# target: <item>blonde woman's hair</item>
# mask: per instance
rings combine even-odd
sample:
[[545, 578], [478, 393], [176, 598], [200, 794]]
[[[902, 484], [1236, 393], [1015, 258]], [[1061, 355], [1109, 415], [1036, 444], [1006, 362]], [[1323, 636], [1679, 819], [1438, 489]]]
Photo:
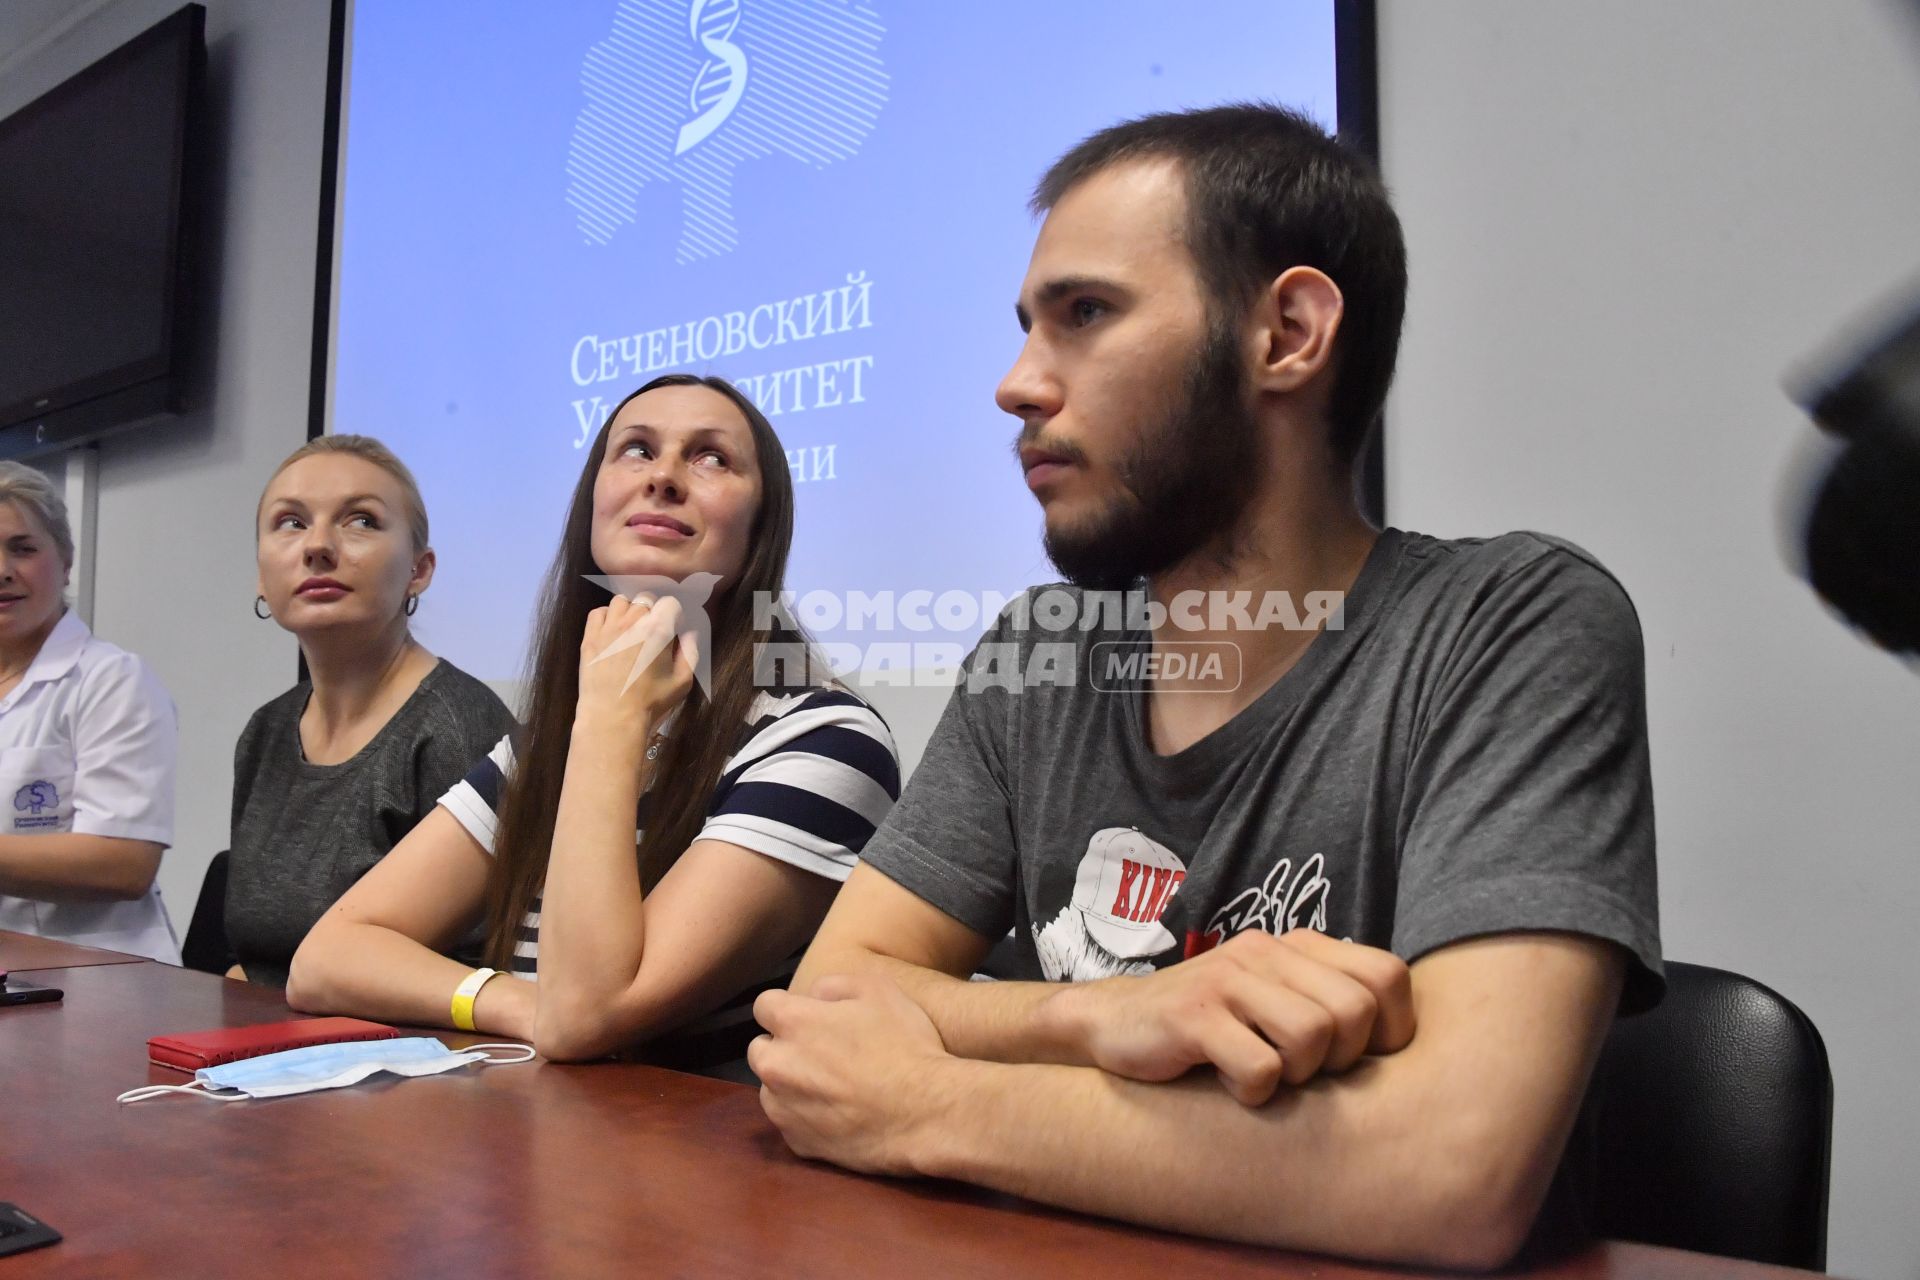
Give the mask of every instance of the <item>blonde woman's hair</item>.
[[[400, 484], [415, 555], [425, 551], [429, 545], [429, 527], [425, 504], [416, 481], [410, 470], [385, 444], [371, 436], [348, 434], [329, 434], [311, 440], [286, 457], [269, 478], [267, 485], [288, 467], [305, 458], [317, 455], [343, 454], [359, 458], [384, 470]], [[260, 502], [264, 504], [265, 488]]]
[[66, 506], [60, 493], [44, 474], [29, 466], [15, 461], [0, 461], [0, 502], [10, 502], [32, 513], [52, 538], [66, 568], [71, 570], [74, 559], [74, 546]]

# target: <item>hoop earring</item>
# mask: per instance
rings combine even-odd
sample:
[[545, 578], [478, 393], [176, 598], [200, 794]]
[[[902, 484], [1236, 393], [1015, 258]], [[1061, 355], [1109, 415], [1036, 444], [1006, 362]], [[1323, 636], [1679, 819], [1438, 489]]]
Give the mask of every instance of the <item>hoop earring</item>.
[[420, 597], [417, 594], [408, 596], [403, 609], [405, 616], [412, 617], [417, 611]]
[[262, 606], [266, 604], [263, 596], [257, 595], [253, 607], [253, 611], [256, 618], [263, 620], [267, 620], [271, 618], [270, 608], [267, 612], [261, 612]]

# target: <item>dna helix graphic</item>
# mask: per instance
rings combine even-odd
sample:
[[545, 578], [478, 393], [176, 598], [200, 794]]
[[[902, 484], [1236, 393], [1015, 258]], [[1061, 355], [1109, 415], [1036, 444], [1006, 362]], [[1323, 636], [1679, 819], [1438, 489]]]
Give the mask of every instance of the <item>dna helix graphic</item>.
[[688, 108], [697, 114], [679, 129], [674, 153], [681, 156], [713, 134], [736, 109], [744, 93], [748, 78], [748, 63], [744, 52], [729, 40], [739, 25], [742, 0], [692, 0], [688, 14], [689, 33], [709, 54], [688, 89]]
[[657, 183], [678, 189], [682, 214], [673, 257], [681, 264], [731, 253], [740, 243], [733, 210], [735, 171], [767, 159], [794, 161], [816, 171], [857, 156], [887, 103], [890, 81], [881, 52], [886, 30], [873, 0], [586, 0], [612, 9], [609, 32], [584, 52], [580, 76], [584, 100], [567, 147], [567, 197], [585, 242], [605, 246], [652, 206], [641, 192]]

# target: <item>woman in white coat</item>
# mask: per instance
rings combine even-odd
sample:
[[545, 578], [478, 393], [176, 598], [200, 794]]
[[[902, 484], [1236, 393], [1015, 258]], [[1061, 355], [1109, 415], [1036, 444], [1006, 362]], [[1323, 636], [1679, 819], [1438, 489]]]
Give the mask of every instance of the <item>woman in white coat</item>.
[[178, 724], [171, 698], [142, 659], [95, 637], [63, 599], [72, 566], [73, 545], [63, 500], [42, 474], [17, 462], [0, 462], [0, 928], [179, 962], [179, 951], [153, 879], [172, 835]]

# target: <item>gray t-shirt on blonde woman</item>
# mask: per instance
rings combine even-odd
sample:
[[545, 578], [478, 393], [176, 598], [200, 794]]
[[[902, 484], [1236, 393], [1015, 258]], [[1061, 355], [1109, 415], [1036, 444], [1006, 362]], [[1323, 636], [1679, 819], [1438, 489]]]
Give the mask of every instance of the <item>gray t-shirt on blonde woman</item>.
[[514, 723], [508, 709], [487, 686], [443, 659], [426, 675], [410, 697], [360, 752], [338, 765], [316, 765], [303, 758], [298, 727], [312, 689], [305, 681], [258, 710], [240, 737], [236, 752], [226, 926], [230, 946], [252, 981], [284, 986], [294, 950], [320, 916], [410, 831]]

